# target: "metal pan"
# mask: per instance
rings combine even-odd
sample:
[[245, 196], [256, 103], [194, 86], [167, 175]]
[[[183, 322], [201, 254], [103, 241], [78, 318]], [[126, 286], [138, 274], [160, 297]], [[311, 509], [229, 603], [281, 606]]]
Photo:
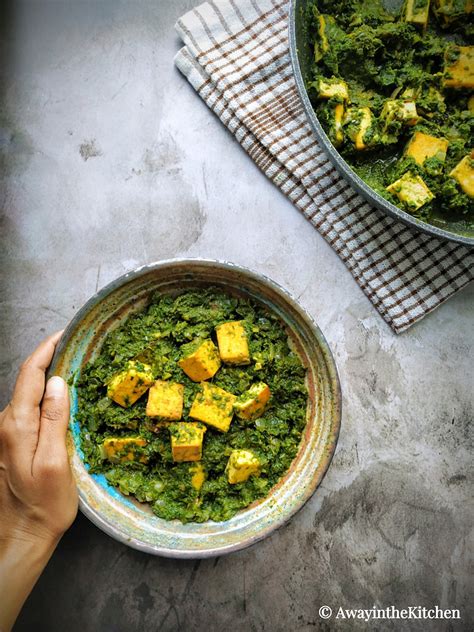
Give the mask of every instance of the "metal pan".
[[[447, 240], [474, 247], [474, 233], [462, 233], [455, 224], [447, 224], [446, 228], [441, 228], [422, 221], [405, 212], [379, 195], [356, 174], [333, 145], [326, 134], [314, 111], [306, 89], [306, 82], [310, 80], [310, 75], [312, 60], [312, 50], [304, 18], [306, 6], [313, 0], [290, 0], [289, 17], [289, 38], [290, 54], [297, 88], [309, 122], [319, 142], [338, 171], [354, 188], [361, 195], [375, 207], [396, 219], [413, 228], [438, 238]], [[391, 0], [392, 5], [399, 0]]]

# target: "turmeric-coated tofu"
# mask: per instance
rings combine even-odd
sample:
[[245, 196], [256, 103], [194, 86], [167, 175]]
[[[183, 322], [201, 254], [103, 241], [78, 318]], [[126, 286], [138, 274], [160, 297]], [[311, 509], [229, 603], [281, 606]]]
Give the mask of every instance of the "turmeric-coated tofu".
[[149, 459], [142, 449], [147, 445], [147, 441], [143, 437], [136, 436], [134, 437], [107, 437], [102, 444], [102, 456], [112, 462], [119, 463], [135, 462], [146, 463]]
[[387, 187], [387, 190], [394, 195], [406, 206], [409, 211], [416, 211], [434, 198], [433, 194], [420, 176], [407, 172], [398, 180]]
[[148, 395], [148, 399], [146, 409], [146, 415], [150, 417], [156, 417], [165, 420], [173, 421], [174, 420], [180, 420], [182, 416], [184, 393], [184, 386], [181, 384], [167, 381], [157, 380], [150, 389]]
[[250, 421], [254, 420], [261, 416], [264, 412], [271, 395], [270, 389], [268, 385], [262, 382], [260, 382], [253, 385], [237, 399], [234, 405], [234, 411], [239, 418]]
[[346, 114], [344, 123], [348, 137], [353, 141], [354, 145], [357, 150], [363, 150], [376, 143], [379, 139], [370, 108], [366, 107], [350, 107]]
[[134, 404], [146, 391], [154, 383], [154, 378], [152, 370], [150, 366], [137, 361], [129, 361], [127, 369], [115, 375], [109, 382], [107, 388], [107, 396], [118, 404], [124, 407], [128, 407]]
[[406, 149], [406, 155], [413, 158], [421, 166], [427, 159], [435, 157], [441, 161], [445, 161], [449, 142], [443, 138], [439, 138], [417, 131], [413, 136]]
[[173, 461], [177, 462], [192, 461], [199, 461], [202, 457], [202, 451], [203, 437], [206, 429], [201, 423], [185, 422], [170, 425], [171, 437], [171, 445]]
[[419, 118], [417, 112], [415, 100], [401, 99], [388, 99], [385, 102], [381, 112], [380, 117], [383, 121], [385, 130], [389, 129], [392, 124], [396, 122], [399, 122], [407, 126], [413, 126], [418, 122]]
[[180, 360], [179, 365], [189, 378], [196, 382], [203, 381], [212, 378], [219, 369], [221, 365], [220, 357], [217, 349], [212, 340], [208, 339], [203, 342], [191, 353]]
[[206, 478], [206, 474], [203, 465], [199, 462], [198, 462], [190, 466], [191, 480], [191, 484], [194, 489], [198, 491], [201, 489], [204, 482]]
[[233, 416], [233, 407], [236, 400], [236, 396], [216, 386], [203, 382], [201, 392], [197, 394], [190, 409], [189, 416], [193, 419], [200, 421], [222, 432], [228, 432]]
[[341, 103], [337, 103], [334, 108], [334, 116], [330, 130], [330, 137], [332, 141], [335, 146], [340, 146], [344, 140], [343, 124], [345, 113], [345, 106]]
[[464, 157], [448, 175], [457, 181], [461, 188], [469, 197], [474, 198], [474, 157], [472, 154]]
[[242, 321], [231, 321], [220, 325], [216, 327], [216, 331], [220, 357], [224, 363], [238, 365], [248, 364], [250, 361], [250, 354], [247, 335]]
[[250, 450], [233, 450], [230, 456], [225, 470], [230, 484], [234, 484], [244, 482], [253, 474], [258, 475], [260, 471], [260, 463], [257, 457]]
[[340, 79], [332, 78], [330, 79], [319, 79], [317, 84], [318, 88], [318, 96], [323, 99], [335, 98], [346, 102], [349, 98], [347, 83]]
[[329, 49], [329, 44], [328, 39], [326, 33], [326, 19], [324, 15], [318, 15], [318, 24], [317, 31], [318, 37], [315, 43], [314, 49], [315, 61], [318, 62], [323, 58], [325, 54]]
[[446, 54], [446, 59], [444, 83], [446, 87], [466, 89], [470, 89], [474, 88], [474, 46], [454, 46], [449, 48]]
[[405, 7], [405, 21], [412, 24], [423, 27], [424, 30], [428, 23], [430, 4], [430, 0], [407, 0]]

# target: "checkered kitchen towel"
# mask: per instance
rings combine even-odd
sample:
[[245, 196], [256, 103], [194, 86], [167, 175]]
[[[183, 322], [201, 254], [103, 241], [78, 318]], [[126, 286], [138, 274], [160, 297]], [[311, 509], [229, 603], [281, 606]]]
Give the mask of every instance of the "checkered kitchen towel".
[[395, 332], [400, 333], [422, 318], [474, 278], [474, 252], [461, 245], [441, 241], [411, 230], [370, 207], [337, 173], [314, 137], [299, 99], [292, 74], [287, 35], [287, 3], [276, 0], [214, 0], [200, 5], [178, 20], [176, 28], [185, 45], [177, 54], [175, 63], [201, 97], [227, 127], [260, 168], [305, 215], [341, 258], [372, 303]]

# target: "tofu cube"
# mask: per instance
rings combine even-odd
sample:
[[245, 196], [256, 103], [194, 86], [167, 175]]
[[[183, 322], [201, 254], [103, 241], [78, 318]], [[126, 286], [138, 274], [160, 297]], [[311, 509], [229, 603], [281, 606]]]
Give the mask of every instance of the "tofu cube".
[[231, 484], [241, 483], [247, 481], [251, 474], [258, 475], [260, 471], [260, 463], [258, 459], [251, 451], [245, 450], [233, 450], [230, 456], [225, 470], [227, 475], [228, 481]]
[[407, 0], [405, 7], [405, 21], [414, 25], [421, 26], [424, 30], [428, 23], [430, 4], [430, 0]]
[[459, 184], [461, 188], [469, 197], [474, 198], [474, 157], [472, 154], [464, 157], [449, 174], [449, 176], [455, 179]]
[[393, 123], [400, 122], [404, 125], [409, 126], [413, 126], [418, 122], [419, 118], [417, 112], [415, 100], [404, 100], [390, 99], [385, 102], [380, 117], [384, 123], [384, 131], [387, 131]]
[[172, 457], [174, 462], [199, 461], [202, 457], [202, 451], [203, 437], [206, 429], [202, 424], [190, 422], [181, 422], [170, 425]]
[[167, 381], [157, 380], [150, 389], [148, 395], [148, 399], [146, 409], [146, 415], [150, 417], [156, 417], [165, 420], [171, 421], [176, 420], [180, 420], [182, 416], [184, 393], [184, 386], [181, 384]]
[[269, 400], [271, 395], [270, 389], [267, 384], [260, 382], [253, 385], [237, 399], [234, 405], [234, 410], [238, 418], [250, 421], [254, 420], [262, 415]]
[[102, 457], [112, 462], [117, 463], [137, 462], [146, 463], [149, 459], [142, 449], [147, 445], [147, 441], [141, 437], [136, 436], [134, 437], [107, 437], [102, 444]]
[[179, 361], [179, 365], [189, 378], [196, 382], [200, 382], [212, 378], [219, 369], [221, 365], [220, 357], [217, 349], [211, 339], [206, 340], [195, 349], [194, 352], [184, 357]]
[[474, 89], [474, 46], [453, 46], [447, 49], [444, 81], [444, 85], [451, 88]]
[[216, 386], [203, 382], [201, 392], [197, 394], [190, 409], [189, 416], [193, 419], [200, 421], [222, 432], [228, 432], [233, 416], [233, 407], [236, 400], [236, 396]]
[[329, 44], [328, 39], [326, 33], [326, 19], [324, 15], [318, 15], [318, 26], [317, 31], [319, 36], [315, 44], [314, 52], [315, 56], [315, 61], [318, 62], [323, 58], [325, 53], [329, 50]]
[[199, 462], [198, 462], [190, 467], [191, 479], [191, 484], [194, 489], [198, 491], [201, 489], [204, 482], [206, 478], [206, 474], [203, 465]]
[[377, 142], [379, 139], [375, 129], [372, 113], [369, 107], [364, 107], [358, 108], [354, 107], [348, 109], [344, 123], [349, 137], [353, 142], [357, 150], [363, 150]]
[[426, 159], [435, 157], [442, 161], [446, 160], [446, 155], [449, 142], [443, 138], [439, 138], [417, 131], [413, 136], [408, 145], [405, 154], [408, 156], [413, 158], [418, 165], [423, 165]]
[[402, 177], [387, 188], [387, 191], [393, 194], [411, 211], [416, 211], [434, 198], [434, 196], [421, 177], [410, 172], [406, 172]]
[[343, 124], [345, 111], [345, 107], [343, 103], [339, 103], [335, 105], [334, 112], [334, 118], [331, 125], [329, 135], [331, 140], [336, 147], [340, 146], [344, 140]]
[[220, 357], [222, 361], [229, 364], [240, 365], [248, 364], [250, 361], [250, 354], [247, 335], [242, 321], [233, 321], [222, 324], [216, 327], [216, 331]]
[[324, 99], [336, 98], [342, 101], [347, 101], [349, 98], [347, 83], [345, 81], [333, 77], [330, 79], [319, 79], [317, 83], [317, 89], [319, 98]]
[[137, 361], [130, 361], [126, 370], [119, 373], [110, 380], [107, 387], [107, 396], [118, 404], [124, 407], [128, 407], [134, 404], [146, 391], [154, 383], [154, 378], [152, 370], [150, 366]]

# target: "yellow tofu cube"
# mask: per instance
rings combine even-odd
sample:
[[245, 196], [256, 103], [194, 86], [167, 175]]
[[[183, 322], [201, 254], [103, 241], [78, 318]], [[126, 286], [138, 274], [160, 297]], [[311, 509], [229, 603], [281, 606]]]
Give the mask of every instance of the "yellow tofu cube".
[[203, 382], [201, 392], [197, 394], [190, 409], [189, 416], [193, 419], [200, 421], [222, 432], [228, 432], [233, 416], [233, 407], [236, 400], [236, 396], [216, 386]]
[[242, 321], [233, 321], [222, 324], [216, 327], [216, 331], [220, 357], [224, 363], [239, 365], [248, 364], [250, 361], [250, 354], [247, 335]]
[[449, 174], [449, 176], [455, 179], [459, 184], [461, 188], [469, 197], [474, 198], [474, 157], [472, 154], [464, 157]]
[[317, 30], [319, 38], [315, 43], [314, 54], [315, 52], [315, 61], [317, 62], [321, 60], [326, 52], [329, 50], [329, 44], [328, 39], [326, 33], [326, 19], [324, 15], [318, 15], [318, 26]]
[[225, 470], [230, 484], [234, 484], [244, 482], [253, 474], [258, 475], [260, 471], [260, 463], [258, 459], [251, 451], [245, 450], [233, 450], [230, 456]]
[[184, 386], [181, 384], [167, 381], [157, 380], [149, 390], [148, 399], [146, 409], [146, 415], [150, 417], [157, 417], [163, 420], [180, 420], [182, 416], [184, 393]]
[[434, 196], [421, 177], [410, 172], [407, 172], [397, 181], [387, 187], [387, 191], [393, 194], [411, 211], [417, 210], [434, 198]]
[[119, 373], [110, 380], [107, 387], [107, 396], [118, 404], [124, 407], [128, 407], [134, 404], [146, 391], [153, 383], [154, 379], [151, 367], [138, 361], [130, 361], [126, 370]]
[[202, 451], [203, 437], [206, 429], [202, 424], [190, 422], [173, 423], [170, 427], [172, 456], [174, 462], [195, 461], [199, 461], [202, 457]]
[[102, 451], [102, 457], [116, 463], [138, 462], [142, 463], [146, 463], [148, 459], [147, 455], [143, 453], [143, 448], [147, 445], [147, 441], [141, 437], [107, 437], [101, 445]]
[[428, 22], [430, 5], [430, 0], [407, 0], [405, 8], [405, 21], [412, 24], [426, 28]]
[[339, 103], [335, 105], [334, 112], [334, 119], [331, 127], [329, 136], [334, 145], [337, 147], [341, 145], [344, 139], [343, 124], [345, 112], [345, 107], [343, 103]]
[[262, 382], [254, 384], [244, 393], [238, 398], [234, 405], [234, 409], [237, 417], [250, 421], [254, 420], [262, 415], [269, 400], [271, 395], [270, 389], [268, 385]]
[[470, 89], [474, 88], [474, 46], [455, 46], [449, 48], [446, 55], [446, 62], [444, 84], [446, 87], [457, 88], [465, 88]]
[[408, 145], [405, 154], [408, 156], [413, 158], [419, 165], [423, 165], [426, 159], [435, 157], [442, 161], [445, 160], [449, 142], [443, 138], [439, 138], [417, 131], [413, 136]]
[[415, 100], [406, 100], [388, 99], [384, 104], [381, 112], [380, 117], [384, 122], [384, 129], [387, 130], [394, 122], [398, 121], [408, 126], [413, 126], [418, 122], [419, 118], [417, 112]]
[[204, 482], [206, 478], [206, 474], [203, 465], [199, 462], [198, 462], [190, 467], [191, 479], [191, 483], [193, 488], [198, 491], [201, 489]]
[[195, 349], [194, 352], [184, 357], [179, 361], [179, 365], [189, 378], [196, 382], [203, 381], [212, 378], [219, 369], [221, 365], [220, 357], [217, 349], [211, 339], [206, 340]]
[[346, 102], [349, 98], [347, 83], [340, 79], [334, 77], [330, 79], [319, 79], [317, 84], [318, 96], [322, 99], [336, 98]]
[[363, 150], [377, 142], [379, 138], [375, 130], [372, 113], [369, 107], [362, 107], [358, 108], [354, 107], [348, 109], [345, 119], [344, 125], [346, 126], [347, 134], [354, 144], [356, 149]]

